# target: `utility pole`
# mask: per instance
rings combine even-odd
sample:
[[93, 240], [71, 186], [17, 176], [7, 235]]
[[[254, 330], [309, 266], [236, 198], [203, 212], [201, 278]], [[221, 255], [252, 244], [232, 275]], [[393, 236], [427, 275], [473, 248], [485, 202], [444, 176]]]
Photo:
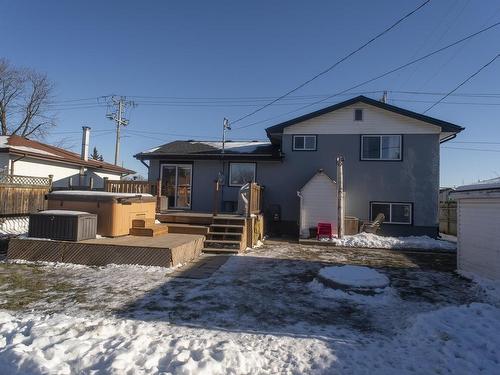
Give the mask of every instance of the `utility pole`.
[[120, 126], [128, 126], [129, 120], [124, 117], [124, 112], [126, 107], [130, 106], [134, 107], [136, 104], [132, 101], [128, 100], [123, 96], [118, 97], [116, 96], [112, 96], [109, 101], [109, 105], [115, 107], [115, 111], [107, 114], [106, 117], [112, 121], [116, 122], [116, 132], [115, 153], [114, 164], [118, 165], [119, 160], [120, 148], [120, 138], [121, 140], [120, 131]]
[[229, 125], [229, 120], [226, 118], [224, 118], [223, 120], [223, 124], [222, 141], [222, 154], [226, 153], [225, 152], [226, 135], [228, 130], [231, 130], [230, 123]]
[[388, 99], [388, 96], [387, 91], [384, 91], [381, 100], [382, 103], [387, 103]]
[[342, 155], [339, 155], [336, 160], [337, 164], [337, 191], [338, 207], [337, 212], [338, 216], [337, 221], [337, 238], [339, 239], [343, 238], [344, 234], [344, 209], [345, 205], [344, 198], [344, 176], [343, 172], [344, 158]]

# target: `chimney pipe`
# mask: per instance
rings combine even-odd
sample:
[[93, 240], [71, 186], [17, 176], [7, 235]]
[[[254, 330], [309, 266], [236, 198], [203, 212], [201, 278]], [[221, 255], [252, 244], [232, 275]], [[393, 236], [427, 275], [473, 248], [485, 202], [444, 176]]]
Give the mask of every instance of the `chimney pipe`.
[[91, 128], [87, 126], [82, 126], [83, 131], [82, 140], [81, 159], [85, 161], [88, 161], [89, 151], [89, 144], [90, 130]]

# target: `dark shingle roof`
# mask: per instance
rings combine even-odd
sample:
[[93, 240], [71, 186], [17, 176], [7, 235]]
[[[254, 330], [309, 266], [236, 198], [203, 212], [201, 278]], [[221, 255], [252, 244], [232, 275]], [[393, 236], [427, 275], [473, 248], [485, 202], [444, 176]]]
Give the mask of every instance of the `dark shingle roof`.
[[201, 159], [219, 158], [223, 155], [231, 157], [236, 157], [275, 158], [279, 158], [279, 150], [269, 142], [257, 141], [227, 141], [225, 144], [225, 150], [224, 155], [222, 152], [222, 142], [202, 141], [191, 141], [174, 141], [140, 153], [134, 156], [138, 159], [146, 159], [162, 158], [166, 157], [170, 158]]
[[270, 127], [266, 129], [268, 136], [281, 133], [287, 127], [334, 111], [348, 106], [360, 102], [371, 105], [405, 116], [429, 123], [441, 127], [442, 132], [458, 133], [464, 129], [463, 127], [431, 117], [379, 101], [361, 95], [319, 110], [287, 121]]

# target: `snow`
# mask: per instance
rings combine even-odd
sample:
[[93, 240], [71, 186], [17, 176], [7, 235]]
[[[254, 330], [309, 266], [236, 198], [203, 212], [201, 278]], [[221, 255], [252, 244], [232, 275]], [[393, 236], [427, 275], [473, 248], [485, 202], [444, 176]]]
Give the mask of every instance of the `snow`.
[[500, 280], [494, 280], [481, 277], [471, 272], [459, 271], [460, 275], [467, 278], [471, 280], [479, 286], [484, 292], [488, 297], [490, 301], [500, 307]]
[[337, 246], [369, 248], [394, 249], [430, 250], [452, 251], [456, 250], [456, 244], [448, 241], [434, 239], [427, 236], [390, 237], [380, 236], [369, 233], [361, 233], [354, 235], [346, 235], [341, 239], [333, 238], [330, 240], [326, 239], [326, 241], [330, 241]]
[[35, 148], [23, 146], [11, 145], [8, 144], [9, 138], [9, 136], [0, 136], [0, 148], [9, 148], [14, 149], [19, 151], [23, 151], [27, 152], [40, 154], [42, 155], [59, 156], [52, 153], [42, 150]]
[[389, 283], [389, 279], [383, 274], [371, 268], [362, 266], [342, 265], [344, 266], [331, 266], [322, 268], [319, 272], [319, 276], [324, 279], [330, 280], [336, 283], [341, 284], [346, 286], [366, 288], [381, 288], [386, 287]]
[[0, 136], [0, 148], [4, 148], [8, 147], [8, 142], [9, 136]]
[[29, 221], [29, 217], [14, 217], [12, 218], [8, 218], [0, 219], [0, 238], [5, 236], [9, 237], [13, 236], [24, 235], [28, 233]]
[[[487, 284], [472, 283], [454, 273], [435, 268], [418, 268], [418, 261], [423, 255], [371, 250], [348, 250], [317, 247], [320, 258], [311, 257], [311, 246], [267, 241], [263, 247], [229, 259], [207, 279], [191, 279], [175, 277], [174, 270], [156, 267], [110, 265], [99, 267], [52, 263], [33, 265], [28, 262], [0, 263], [0, 277], [19, 268], [17, 275], [27, 274], [35, 279], [43, 275], [38, 299], [19, 311], [0, 309], [0, 374], [43, 374], [154, 374], [390, 374], [496, 374], [500, 363], [500, 309], [477, 291]], [[326, 266], [357, 261], [366, 263], [375, 253], [379, 268], [392, 283], [375, 295], [363, 295], [326, 287], [313, 278]], [[0, 301], [17, 296], [16, 291], [0, 285]], [[72, 283], [64, 292], [50, 287], [52, 280]], [[395, 266], [381, 265], [384, 259], [396, 260]], [[435, 257], [450, 258], [437, 253]]]
[[138, 194], [134, 193], [116, 193], [112, 192], [92, 191], [68, 190], [63, 190], [59, 191], [50, 192], [49, 195], [53, 194], [54, 195], [74, 195], [81, 196], [104, 197], [114, 197], [118, 198], [135, 197], [152, 197], [152, 194], [146, 194], [142, 193]]
[[90, 215], [90, 213], [81, 211], [61, 210], [46, 210], [38, 212], [38, 214], [49, 215], [67, 215], [71, 216], [86, 215]]
[[[225, 150], [240, 153], [248, 153], [253, 152], [259, 147], [268, 146], [272, 143], [265, 141], [227, 141], [225, 144]], [[199, 142], [193, 141], [192, 144], [202, 144], [222, 150], [222, 142]]]

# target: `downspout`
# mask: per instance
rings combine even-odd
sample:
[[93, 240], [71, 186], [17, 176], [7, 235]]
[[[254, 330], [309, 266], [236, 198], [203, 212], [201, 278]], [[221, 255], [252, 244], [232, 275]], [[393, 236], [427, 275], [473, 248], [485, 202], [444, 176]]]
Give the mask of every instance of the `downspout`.
[[302, 191], [297, 191], [297, 196], [298, 196], [300, 200], [299, 205], [299, 237], [303, 236], [302, 235], [303, 222], [304, 218], [303, 211], [303, 196], [301, 192]]
[[145, 163], [143, 159], [139, 159], [140, 162], [146, 167], [148, 171], [148, 176], [149, 174], [150, 164], [149, 166], [146, 162]]
[[16, 159], [10, 161], [10, 175], [14, 175], [14, 163], [23, 159], [28, 155], [24, 154], [22, 156]]

